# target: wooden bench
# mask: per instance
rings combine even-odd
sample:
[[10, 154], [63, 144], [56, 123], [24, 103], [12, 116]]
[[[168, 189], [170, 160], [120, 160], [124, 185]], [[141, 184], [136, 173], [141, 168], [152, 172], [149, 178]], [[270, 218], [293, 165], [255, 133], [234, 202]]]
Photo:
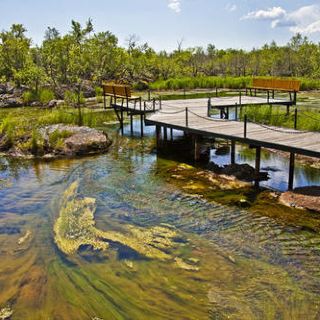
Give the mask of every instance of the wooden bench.
[[[252, 84], [253, 85], [246, 88], [246, 94], [248, 94], [248, 90], [250, 91], [250, 95], [252, 95], [252, 90], [254, 90], [256, 96], [257, 91], [260, 90], [267, 91], [268, 97], [268, 101], [269, 99], [269, 93], [271, 90], [272, 94], [272, 98], [274, 99], [275, 92], [278, 91], [288, 92], [290, 96], [290, 100], [294, 106], [296, 104], [297, 94], [298, 91], [299, 93], [301, 83], [297, 80], [292, 80], [272, 78], [253, 78]], [[293, 98], [292, 96], [293, 93]]]
[[104, 100], [104, 107], [106, 110], [106, 98], [108, 95], [111, 99], [110, 100], [110, 107], [112, 107], [112, 104], [117, 104], [117, 102], [120, 98], [121, 104], [123, 107], [125, 103], [128, 108], [129, 102], [133, 102], [135, 107], [137, 103], [141, 110], [142, 101], [142, 97], [132, 96], [131, 87], [128, 85], [123, 85], [103, 82], [102, 85]]

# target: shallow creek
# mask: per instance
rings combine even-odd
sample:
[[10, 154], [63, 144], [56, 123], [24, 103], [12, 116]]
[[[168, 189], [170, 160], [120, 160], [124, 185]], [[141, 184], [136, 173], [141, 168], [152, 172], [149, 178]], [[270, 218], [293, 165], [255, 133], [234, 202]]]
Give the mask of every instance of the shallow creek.
[[[288, 223], [279, 217], [284, 209], [275, 206], [276, 213], [272, 215], [264, 214], [263, 210], [253, 211], [220, 204], [186, 192], [166, 177], [168, 170], [178, 165], [175, 161], [158, 158], [154, 151], [154, 140], [151, 134], [143, 139], [118, 136], [114, 133], [114, 145], [107, 155], [69, 160], [57, 160], [50, 162], [25, 162], [0, 159], [0, 309], [7, 308], [13, 311], [12, 319], [235, 319], [320, 319], [320, 235], [317, 229], [303, 227], [293, 219]], [[66, 254], [57, 244], [56, 219], [72, 212], [74, 220], [81, 215], [85, 198], [96, 204], [85, 208], [94, 214], [95, 230], [102, 250], [96, 250], [84, 240], [93, 235], [72, 233], [72, 240], [80, 239], [79, 250]], [[319, 226], [320, 216], [304, 212], [299, 219], [313, 219]], [[309, 184], [320, 183], [314, 176], [297, 172]], [[69, 198], [66, 193], [75, 182], [78, 187]], [[71, 237], [67, 226], [62, 226], [63, 232]], [[239, 157], [244, 160], [244, 153], [239, 152]], [[68, 201], [77, 208], [74, 212]], [[280, 189], [284, 179], [279, 178]]]

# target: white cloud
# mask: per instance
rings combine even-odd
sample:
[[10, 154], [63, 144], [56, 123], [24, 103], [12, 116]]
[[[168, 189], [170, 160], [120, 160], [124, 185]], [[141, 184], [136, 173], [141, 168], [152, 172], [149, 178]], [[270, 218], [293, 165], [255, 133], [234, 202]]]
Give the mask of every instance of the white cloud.
[[286, 11], [283, 8], [279, 7], [273, 7], [266, 10], [261, 10], [249, 12], [247, 15], [242, 18], [243, 19], [265, 20], [272, 20], [281, 18], [287, 15]]
[[233, 12], [237, 10], [237, 5], [236, 4], [232, 4], [230, 3], [226, 5], [225, 9], [230, 12]]
[[271, 20], [271, 28], [287, 27], [291, 32], [295, 33], [300, 32], [298, 33], [310, 34], [320, 32], [320, 5], [311, 5], [309, 6], [305, 6], [291, 12], [288, 12], [284, 9], [280, 7], [274, 7], [267, 10], [260, 10], [251, 12], [246, 15], [241, 19], [266, 20]]
[[172, 10], [177, 13], [180, 13], [181, 11], [181, 1], [179, 0], [169, 0], [168, 7]]

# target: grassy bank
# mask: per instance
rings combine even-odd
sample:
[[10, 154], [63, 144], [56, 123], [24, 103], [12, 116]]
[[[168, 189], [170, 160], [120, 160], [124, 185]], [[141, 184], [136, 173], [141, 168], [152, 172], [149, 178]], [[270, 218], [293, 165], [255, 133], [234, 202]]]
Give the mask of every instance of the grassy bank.
[[[245, 113], [247, 115], [248, 119], [252, 122], [275, 126], [282, 127], [290, 128], [294, 128], [295, 120], [295, 115], [293, 107], [288, 115], [287, 115], [284, 107], [278, 106], [249, 106], [243, 108], [240, 117], [243, 121]], [[312, 108], [304, 107], [299, 107], [297, 115], [297, 130], [316, 131], [320, 131], [320, 111]]]
[[[6, 151], [13, 147], [16, 147], [23, 152], [37, 154], [40, 152], [43, 144], [43, 138], [39, 132], [39, 128], [55, 124], [78, 125], [80, 124], [86, 126], [96, 128], [102, 128], [105, 122], [115, 121], [115, 115], [113, 112], [97, 111], [86, 108], [82, 108], [80, 117], [77, 109], [70, 107], [63, 107], [52, 109], [43, 109], [28, 107], [23, 108], [7, 109], [0, 109], [0, 151]], [[59, 136], [60, 137], [54, 137], [54, 139], [64, 138]]]
[[[240, 89], [245, 87], [251, 85], [252, 77], [248, 76], [249, 77], [208, 77], [205, 76], [201, 77], [193, 77], [173, 78], [166, 80], [159, 80], [149, 85], [151, 90], [168, 90], [191, 89], [208, 89], [219, 88]], [[302, 78], [298, 78], [301, 82], [301, 90], [315, 90], [320, 89], [320, 80], [308, 79]]]

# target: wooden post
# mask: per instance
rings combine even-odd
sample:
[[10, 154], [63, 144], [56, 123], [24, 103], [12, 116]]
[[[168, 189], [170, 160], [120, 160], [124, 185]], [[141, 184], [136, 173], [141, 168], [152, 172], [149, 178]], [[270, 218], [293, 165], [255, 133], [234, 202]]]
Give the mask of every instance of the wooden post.
[[231, 164], [235, 164], [235, 150], [236, 144], [234, 140], [232, 140], [231, 143]]
[[208, 101], [207, 116], [210, 117], [211, 103], [211, 98], [209, 98]]
[[247, 138], [247, 116], [245, 113], [244, 120], [244, 138]]
[[258, 188], [259, 188], [260, 176], [261, 158], [261, 147], [259, 146], [260, 147], [256, 147], [256, 152], [255, 169], [255, 187]]
[[236, 102], [235, 107], [235, 121], [239, 120], [238, 119], [238, 105]]
[[183, 89], [184, 95], [184, 99], [186, 99], [186, 89], [185, 88]]
[[239, 94], [239, 103], [241, 106], [242, 102], [242, 93], [240, 89]]
[[267, 90], [267, 102], [269, 105], [270, 95], [269, 90]]
[[[111, 95], [110, 100], [110, 108], [112, 108], [113, 98]], [[116, 104], [116, 103], [115, 102], [115, 104]]]
[[199, 136], [197, 135], [193, 135], [193, 139], [194, 151], [194, 161], [196, 161], [196, 162], [200, 160], [200, 153], [201, 149], [200, 151]]
[[161, 127], [157, 125], [156, 128], [156, 142], [157, 150], [161, 149], [160, 148], [161, 136]]
[[295, 155], [294, 153], [290, 153], [289, 170], [289, 177], [288, 186], [288, 190], [291, 191], [293, 190], [294, 178], [295, 162]]
[[188, 107], [186, 107], [185, 110], [186, 126], [187, 127], [188, 127], [188, 123], [189, 125], [188, 121], [189, 123], [188, 118]]
[[294, 119], [294, 129], [297, 130], [297, 126], [298, 116], [298, 112], [297, 108], [295, 108]]
[[103, 92], [104, 100], [104, 110], [106, 110], [106, 96]]
[[164, 140], [166, 143], [168, 139], [167, 132], [167, 127], [163, 127], [163, 134]]
[[159, 108], [161, 111], [162, 107], [162, 99], [160, 95], [159, 100]]
[[294, 93], [293, 104], [296, 105], [297, 101], [297, 93], [295, 90]]
[[123, 125], [124, 118], [123, 113], [123, 109], [121, 106], [120, 117], [120, 121], [121, 133], [123, 136], [124, 132], [124, 123]]
[[145, 136], [144, 135], [143, 126], [144, 116], [141, 112], [140, 117], [140, 121], [141, 133], [141, 137]]
[[130, 114], [130, 127], [131, 137], [133, 134], [133, 116], [131, 112]]
[[170, 128], [170, 135], [171, 143], [173, 140], [173, 130], [174, 129]]
[[226, 109], [227, 109], [226, 115], [226, 119], [229, 120], [229, 107], [228, 105]]

